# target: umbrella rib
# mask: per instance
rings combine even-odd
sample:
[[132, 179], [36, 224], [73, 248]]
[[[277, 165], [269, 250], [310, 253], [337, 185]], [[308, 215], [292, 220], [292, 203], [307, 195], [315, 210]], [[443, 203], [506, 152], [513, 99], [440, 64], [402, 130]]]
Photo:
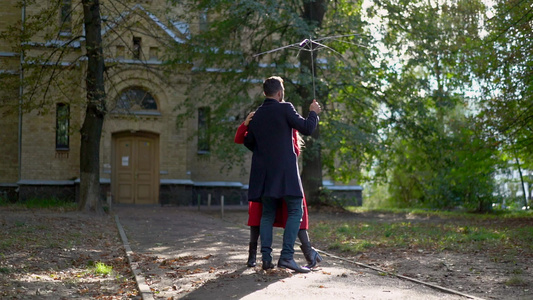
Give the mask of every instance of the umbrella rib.
[[[324, 48], [328, 49], [336, 53], [340, 54], [340, 53], [330, 47], [327, 46], [322, 44], [315, 41], [311, 41], [314, 43], [318, 45], [323, 47]], [[316, 50], [318, 50], [321, 48], [316, 48]]]
[[[266, 54], [276, 52], [281, 50], [288, 49], [297, 50], [298, 52], [296, 56], [297, 58], [299, 56], [301, 51], [305, 51], [312, 52], [325, 48], [332, 51], [337, 55], [343, 60], [345, 60], [339, 52], [332, 48], [319, 42], [320, 41], [333, 40], [337, 40], [341, 42], [352, 44], [358, 46], [365, 46], [356, 44], [355, 43], [341, 40], [341, 38], [345, 37], [349, 37], [362, 36], [358, 34], [348, 34], [346, 35], [341, 35], [325, 37], [319, 38], [313, 41], [311, 38], [302, 40], [301, 42], [288, 45], [273, 49], [256, 54], [253, 55], [253, 57], [257, 57]], [[315, 74], [314, 65], [314, 58], [312, 53], [311, 56], [311, 66], [313, 90], [313, 96], [316, 100]], [[312, 47], [316, 45], [316, 48]]]
[[292, 44], [288, 45], [273, 49], [263, 52], [256, 54], [253, 55], [253, 57], [255, 57], [266, 54], [282, 50], [288, 48], [293, 47], [297, 45], [299, 45], [299, 43], [294, 43], [296, 44]]

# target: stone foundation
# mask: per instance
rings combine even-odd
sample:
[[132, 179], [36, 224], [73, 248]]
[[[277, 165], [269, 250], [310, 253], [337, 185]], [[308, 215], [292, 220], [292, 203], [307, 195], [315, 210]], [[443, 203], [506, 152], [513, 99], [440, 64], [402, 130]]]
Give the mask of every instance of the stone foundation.
[[56, 199], [66, 201], [76, 201], [76, 187], [74, 181], [50, 181], [24, 180], [19, 182], [18, 183], [18, 201], [26, 201], [32, 199]]
[[[247, 187], [238, 182], [193, 182], [189, 180], [162, 180], [160, 185], [159, 202], [162, 206], [168, 205], [177, 206], [200, 206], [212, 205], [217, 206], [221, 205], [222, 195], [224, 198], [224, 205], [247, 205]], [[79, 196], [79, 180], [75, 181], [27, 181], [22, 181], [17, 184], [0, 184], [0, 197], [10, 202], [23, 201], [36, 198], [53, 198], [68, 201], [77, 201]], [[337, 203], [344, 206], [362, 206], [362, 190], [359, 186], [351, 187], [337, 187], [327, 186], [325, 187], [333, 200]], [[101, 201], [105, 203], [112, 201], [110, 192], [111, 186], [109, 180], [101, 180], [100, 197]]]

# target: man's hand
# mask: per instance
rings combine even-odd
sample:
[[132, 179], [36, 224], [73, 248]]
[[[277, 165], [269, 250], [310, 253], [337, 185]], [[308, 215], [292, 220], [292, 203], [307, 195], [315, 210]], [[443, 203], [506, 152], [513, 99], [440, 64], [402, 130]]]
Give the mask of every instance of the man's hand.
[[314, 99], [312, 103], [310, 105], [309, 110], [312, 111], [316, 112], [317, 114], [321, 113], [322, 110], [318, 102]]

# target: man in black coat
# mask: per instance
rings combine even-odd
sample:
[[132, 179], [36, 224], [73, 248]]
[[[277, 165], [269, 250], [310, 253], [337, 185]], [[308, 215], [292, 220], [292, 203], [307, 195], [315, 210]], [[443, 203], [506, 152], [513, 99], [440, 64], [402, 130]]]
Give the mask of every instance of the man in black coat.
[[288, 212], [288, 217], [283, 237], [283, 245], [280, 258], [278, 262], [278, 267], [287, 268], [300, 272], [310, 272], [307, 268], [299, 266], [293, 259], [295, 242], [300, 225], [303, 210], [302, 206], [303, 190], [299, 173], [297, 159], [293, 143], [293, 128], [303, 135], [311, 135], [317, 126], [318, 122], [318, 114], [322, 111], [315, 99], [310, 106], [309, 116], [305, 119], [299, 115], [291, 103], [283, 101], [284, 97], [283, 79], [274, 75], [263, 82], [263, 90], [266, 98], [263, 103], [256, 111], [248, 127], [248, 131], [243, 144], [253, 152], [248, 195], [249, 201], [263, 202], [263, 210], [260, 226], [261, 250], [263, 263], [262, 268], [266, 270], [274, 267], [272, 260], [272, 244], [273, 226], [277, 205], [282, 201], [286, 201]]

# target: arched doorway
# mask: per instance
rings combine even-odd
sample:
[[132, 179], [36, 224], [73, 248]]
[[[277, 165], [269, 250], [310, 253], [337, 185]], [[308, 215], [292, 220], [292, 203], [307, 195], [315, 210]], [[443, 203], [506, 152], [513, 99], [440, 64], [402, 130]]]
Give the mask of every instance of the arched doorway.
[[113, 134], [112, 153], [112, 165], [111, 192], [116, 203], [136, 204], [159, 204], [159, 135], [153, 133], [140, 131], [142, 132], [123, 132]]

